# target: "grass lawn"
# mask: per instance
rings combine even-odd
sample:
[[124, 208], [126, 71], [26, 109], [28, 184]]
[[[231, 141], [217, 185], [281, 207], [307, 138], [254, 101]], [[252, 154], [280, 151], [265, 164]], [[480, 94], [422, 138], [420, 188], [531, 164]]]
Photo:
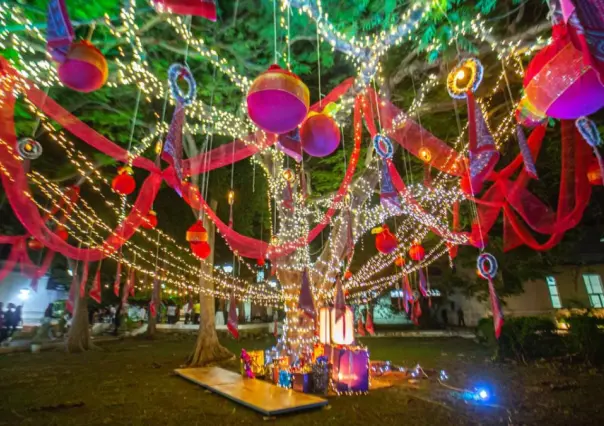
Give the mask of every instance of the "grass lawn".
[[[151, 342], [142, 338], [106, 343], [97, 351], [71, 355], [56, 351], [37, 354], [12, 354], [0, 356], [0, 425], [210, 425], [265, 424], [262, 416], [175, 376], [171, 370], [181, 365], [194, 344], [194, 337], [186, 335], [165, 335]], [[530, 367], [490, 363], [486, 352], [473, 342], [461, 339], [377, 338], [363, 341], [370, 349], [372, 359], [388, 360], [412, 367], [418, 362], [425, 368], [443, 368], [449, 373], [451, 386], [470, 386], [481, 381], [489, 384], [496, 395], [493, 400], [497, 407], [474, 406], [452, 396], [452, 392], [434, 382], [425, 382], [416, 389], [407, 384], [372, 391], [368, 396], [330, 398], [330, 408], [282, 417], [267, 422], [291, 425], [366, 425], [393, 424], [418, 425], [495, 424], [499, 423], [565, 425], [604, 424], [602, 389], [604, 373], [586, 368], [545, 364]], [[229, 339], [223, 343], [237, 354], [242, 346], [249, 349], [270, 347], [272, 340], [268, 338], [237, 343]]]

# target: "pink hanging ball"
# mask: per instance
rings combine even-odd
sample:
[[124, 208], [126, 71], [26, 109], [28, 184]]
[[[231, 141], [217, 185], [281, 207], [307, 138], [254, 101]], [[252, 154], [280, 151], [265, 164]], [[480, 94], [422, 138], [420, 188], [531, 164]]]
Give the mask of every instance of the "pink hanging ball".
[[308, 112], [310, 99], [308, 89], [298, 76], [273, 64], [268, 70], [256, 78], [247, 94], [247, 105], [249, 117], [258, 127], [267, 132], [281, 134], [294, 130], [305, 118]]
[[94, 91], [102, 87], [106, 82], [108, 75], [108, 68], [106, 60], [102, 53], [88, 41], [82, 40], [72, 44], [64, 62], [59, 65], [58, 74], [61, 81], [65, 86], [77, 91], [86, 93]]
[[326, 114], [321, 113], [312, 115], [302, 124], [300, 131], [300, 138], [303, 150], [308, 154], [314, 157], [324, 157], [333, 153], [339, 145], [340, 141], [340, 130], [332, 117]]

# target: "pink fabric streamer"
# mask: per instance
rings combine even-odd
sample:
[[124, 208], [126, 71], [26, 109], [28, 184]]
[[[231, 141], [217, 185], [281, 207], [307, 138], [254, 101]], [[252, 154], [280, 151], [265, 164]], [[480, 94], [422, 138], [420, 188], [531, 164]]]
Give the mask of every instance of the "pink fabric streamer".
[[373, 336], [375, 335], [375, 331], [372, 317], [370, 308], [368, 305], [366, 310], [367, 312], [366, 317], [365, 328], [369, 334], [369, 335]]
[[80, 282], [79, 289], [79, 297], [83, 299], [86, 295], [86, 286], [88, 278], [89, 272], [89, 264], [88, 262], [84, 262], [83, 270]]
[[227, 325], [228, 330], [235, 339], [239, 338], [238, 326], [237, 307], [237, 303], [235, 298], [233, 294], [231, 294], [230, 298], [229, 315]]
[[424, 273], [422, 268], [421, 267], [418, 269], [419, 281], [419, 290], [422, 297], [427, 297], [429, 296], [427, 290], [427, 281]]
[[538, 179], [536, 168], [529, 147], [528, 148], [526, 137], [520, 125], [517, 125], [516, 132], [521, 155], [522, 155], [524, 163], [524, 169], [529, 176], [534, 179]]
[[498, 297], [493, 283], [490, 278], [488, 281], [490, 301], [492, 312], [493, 313], [494, 329], [495, 335], [497, 339], [500, 337], [501, 330], [504, 322], [504, 317], [503, 312], [501, 308], [500, 302]]
[[99, 263], [93, 282], [93, 284], [91, 290], [89, 291], [89, 295], [91, 299], [100, 304], [101, 302], [101, 294], [102, 290], [101, 285], [101, 263]]

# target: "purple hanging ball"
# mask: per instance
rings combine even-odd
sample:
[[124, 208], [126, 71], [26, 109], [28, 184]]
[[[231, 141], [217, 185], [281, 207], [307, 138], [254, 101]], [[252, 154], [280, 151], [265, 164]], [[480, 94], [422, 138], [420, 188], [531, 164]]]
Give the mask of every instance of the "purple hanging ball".
[[300, 137], [303, 150], [309, 155], [316, 157], [325, 157], [331, 154], [338, 148], [340, 141], [340, 130], [335, 121], [332, 117], [326, 114], [321, 113], [309, 116], [306, 121], [302, 124], [300, 131]]

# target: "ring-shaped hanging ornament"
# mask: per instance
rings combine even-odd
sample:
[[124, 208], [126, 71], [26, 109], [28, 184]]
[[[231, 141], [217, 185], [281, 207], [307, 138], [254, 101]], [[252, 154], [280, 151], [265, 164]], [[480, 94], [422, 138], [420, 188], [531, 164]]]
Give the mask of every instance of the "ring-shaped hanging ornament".
[[477, 261], [477, 268], [479, 273], [483, 278], [488, 279], [492, 279], [496, 276], [498, 268], [498, 264], [496, 258], [492, 254], [488, 253], [483, 253], [478, 256]]
[[18, 141], [17, 146], [17, 150], [20, 156], [25, 159], [30, 160], [34, 160], [38, 158], [42, 154], [43, 150], [41, 144], [37, 141], [31, 138], [23, 138]]
[[376, 134], [373, 139], [373, 144], [375, 150], [382, 159], [392, 159], [394, 150], [392, 142], [386, 135]]
[[[187, 66], [178, 63], [174, 63], [169, 67], [168, 74], [168, 81], [172, 97], [179, 103], [186, 106], [191, 105], [195, 99], [196, 95], [196, 82], [191, 72]], [[178, 85], [178, 80], [182, 78], [188, 85], [188, 90], [186, 94], [183, 93]]]
[[447, 88], [450, 96], [455, 99], [466, 99], [468, 91], [474, 93], [477, 89], [481, 82], [483, 77], [484, 69], [480, 61], [475, 58], [467, 58], [461, 62], [453, 69], [450, 72], [447, 79]]
[[575, 124], [580, 133], [585, 140], [591, 147], [595, 147], [599, 146], [602, 142], [601, 136], [595, 123], [590, 119], [586, 117], [580, 117], [576, 120]]

